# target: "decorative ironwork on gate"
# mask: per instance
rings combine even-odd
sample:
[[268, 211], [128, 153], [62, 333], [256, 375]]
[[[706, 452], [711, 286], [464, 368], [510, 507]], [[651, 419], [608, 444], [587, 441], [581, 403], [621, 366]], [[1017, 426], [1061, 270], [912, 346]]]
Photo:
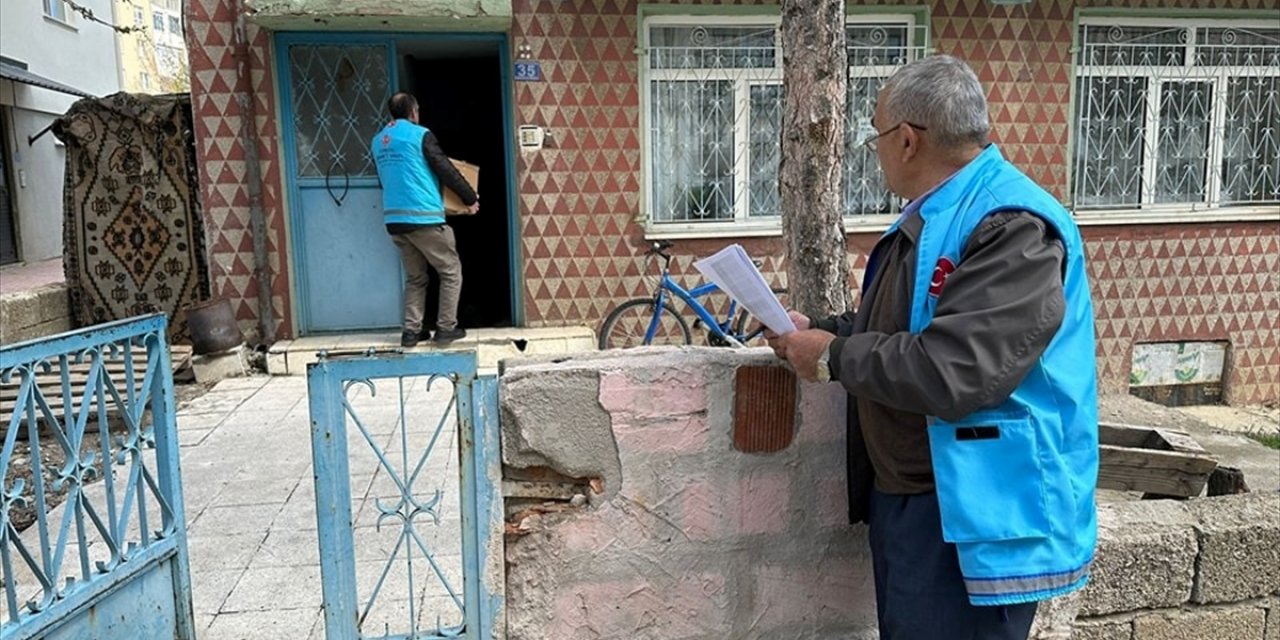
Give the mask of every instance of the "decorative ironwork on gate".
[[4, 445], [0, 453], [0, 555], [4, 589], [0, 630], [5, 639], [111, 637], [164, 640], [194, 638], [172, 379], [163, 314], [99, 326], [0, 349], [0, 427]]
[[501, 558], [489, 549], [501, 533], [495, 379], [477, 376], [474, 352], [328, 358], [324, 356], [308, 370], [317, 507], [327, 637], [331, 640], [366, 638], [490, 638], [500, 605]]

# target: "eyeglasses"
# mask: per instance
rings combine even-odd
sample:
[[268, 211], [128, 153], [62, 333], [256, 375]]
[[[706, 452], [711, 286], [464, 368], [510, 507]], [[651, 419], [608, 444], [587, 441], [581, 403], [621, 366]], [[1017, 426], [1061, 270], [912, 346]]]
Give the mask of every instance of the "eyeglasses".
[[904, 125], [908, 125], [916, 130], [927, 131], [927, 127], [909, 122], [902, 121], [887, 130], [865, 140], [861, 144], [868, 149], [872, 151], [876, 151], [878, 139], [888, 135], [899, 129]]

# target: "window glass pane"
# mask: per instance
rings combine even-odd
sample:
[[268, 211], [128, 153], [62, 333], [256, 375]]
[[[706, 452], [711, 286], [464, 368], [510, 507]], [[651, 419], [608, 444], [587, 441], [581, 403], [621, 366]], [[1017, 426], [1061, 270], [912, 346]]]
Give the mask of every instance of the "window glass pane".
[[1195, 65], [1230, 66], [1251, 66], [1280, 67], [1280, 29], [1212, 28], [1198, 29], [1198, 39], [1195, 51]]
[[849, 25], [846, 29], [846, 45], [849, 65], [852, 67], [863, 66], [898, 65], [908, 63], [908, 26], [904, 25]]
[[856, 78], [850, 78], [846, 114], [843, 202], [845, 215], [884, 214], [892, 212], [893, 200], [885, 184], [876, 154], [861, 144], [874, 129], [871, 122], [879, 92], [887, 78]]
[[61, 20], [65, 21], [66, 17], [65, 12], [65, 6], [63, 0], [44, 0], [44, 13], [49, 16]]
[[1186, 63], [1186, 45], [1190, 29], [1182, 27], [1164, 27], [1101, 25], [1082, 25], [1080, 34], [1082, 65], [1127, 66], [1180, 66]]
[[1232, 78], [1227, 82], [1223, 156], [1221, 168], [1221, 200], [1224, 204], [1272, 201], [1280, 201], [1280, 76], [1264, 77]]
[[669, 26], [649, 28], [650, 69], [714, 69], [737, 68], [771, 68], [777, 65], [776, 31], [773, 25], [753, 25], [739, 27]]
[[750, 87], [750, 206], [748, 215], [754, 217], [781, 216], [779, 182], [781, 150], [780, 138], [782, 126], [784, 97], [782, 84]]
[[1212, 86], [1211, 82], [1164, 82], [1162, 87], [1155, 159], [1156, 164], [1155, 203], [1204, 202], [1206, 198], [1206, 171], [1208, 159], [1209, 132], [1211, 112]]
[[171, 15], [168, 18], [168, 27], [170, 32], [176, 34], [181, 34], [182, 30], [181, 27], [181, 23], [179, 17]]
[[1147, 80], [1140, 77], [1085, 77], [1077, 81], [1077, 128], [1075, 154], [1075, 204], [1080, 207], [1130, 205], [1136, 206], [1140, 201], [1143, 164]]
[[651, 84], [651, 127], [650, 131], [653, 215], [656, 222], [733, 220], [734, 214], [734, 100], [733, 83], [726, 81], [656, 81]]
[[144, 26], [144, 17], [143, 12], [141, 8], [135, 7], [134, 10], [134, 26]]
[[157, 12], [153, 12], [153, 25], [154, 29], [158, 32], [164, 31], [164, 27], [165, 23], [163, 14]]

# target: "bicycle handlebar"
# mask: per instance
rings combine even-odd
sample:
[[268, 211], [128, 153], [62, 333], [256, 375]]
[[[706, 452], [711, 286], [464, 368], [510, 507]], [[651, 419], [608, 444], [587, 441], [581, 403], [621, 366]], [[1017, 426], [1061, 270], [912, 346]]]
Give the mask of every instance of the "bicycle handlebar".
[[644, 253], [645, 257], [655, 255], [660, 256], [669, 265], [673, 257], [665, 251], [674, 246], [674, 242], [667, 240], [660, 240], [651, 243], [650, 248]]

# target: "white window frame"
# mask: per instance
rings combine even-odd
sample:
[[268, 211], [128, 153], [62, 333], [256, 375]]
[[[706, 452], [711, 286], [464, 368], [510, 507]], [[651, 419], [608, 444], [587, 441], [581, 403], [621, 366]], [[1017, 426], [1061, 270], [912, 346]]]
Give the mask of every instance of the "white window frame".
[[[1187, 63], [1181, 67], [1131, 65], [1121, 69], [1109, 65], [1089, 66], [1078, 63], [1085, 43], [1079, 40], [1082, 27], [1128, 26], [1173, 29], [1194, 27], [1207, 28], [1275, 29], [1276, 25], [1263, 19], [1208, 19], [1204, 18], [1086, 15], [1077, 14], [1074, 37], [1078, 40], [1072, 50], [1071, 111], [1068, 163], [1067, 203], [1080, 223], [1094, 225], [1168, 223], [1194, 223], [1208, 221], [1280, 220], [1280, 203], [1265, 203], [1222, 206], [1216, 204], [1221, 190], [1220, 172], [1225, 136], [1216, 133], [1222, 131], [1226, 115], [1226, 91], [1229, 77], [1268, 76], [1266, 67], [1239, 67], [1199, 66], [1191, 64], [1197, 43], [1195, 39], [1187, 39]], [[1075, 150], [1082, 134], [1076, 96], [1080, 80], [1087, 77], [1144, 77], [1148, 84], [1145, 108], [1143, 174], [1139, 206], [1093, 206], [1079, 210], [1075, 201], [1079, 167], [1076, 162]], [[1213, 98], [1209, 126], [1205, 201], [1198, 203], [1160, 203], [1148, 200], [1155, 191], [1144, 186], [1153, 184], [1157, 175], [1159, 118], [1151, 116], [1158, 113], [1165, 84], [1173, 81], [1212, 82]], [[1170, 68], [1184, 70], [1182, 75], [1170, 78]]]
[[[750, 87], [762, 85], [781, 85], [784, 81], [782, 64], [781, 19], [779, 14], [762, 13], [753, 15], [665, 14], [644, 17], [640, 23], [639, 76], [641, 111], [641, 190], [639, 205], [647, 238], [659, 239], [779, 236], [782, 229], [780, 216], [754, 220], [749, 216], [750, 196]], [[655, 80], [713, 80], [722, 74], [723, 80], [734, 82], [735, 115], [734, 128], [735, 170], [734, 181], [734, 219], [714, 222], [655, 222], [653, 209], [652, 141], [651, 82]], [[654, 26], [697, 27], [736, 27], [751, 26], [772, 27], [778, 35], [775, 42], [777, 66], [771, 69], [746, 69], [738, 68], [719, 70], [649, 69], [649, 29]], [[907, 29], [907, 48], [915, 49], [928, 45], [930, 34], [920, 29], [929, 27], [928, 22], [920, 23], [919, 14], [911, 12], [846, 13], [845, 27], [867, 24], [876, 25], [901, 25]], [[896, 218], [896, 214], [845, 216], [846, 232], [883, 230]], [[872, 77], [888, 77], [897, 67], [887, 65], [875, 67], [849, 67], [849, 78]]]
[[71, 15], [66, 4], [63, 0], [42, 0], [42, 14], [48, 19], [64, 25], [70, 26]]

